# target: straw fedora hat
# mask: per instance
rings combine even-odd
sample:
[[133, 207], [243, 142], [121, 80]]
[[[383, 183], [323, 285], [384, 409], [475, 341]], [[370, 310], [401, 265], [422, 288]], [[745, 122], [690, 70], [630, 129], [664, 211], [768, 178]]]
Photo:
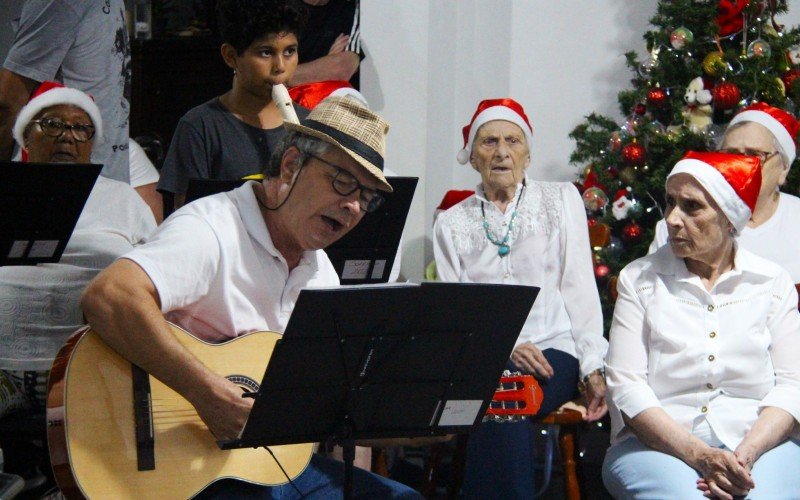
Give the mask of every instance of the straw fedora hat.
[[383, 174], [385, 149], [385, 138], [390, 126], [387, 122], [356, 100], [348, 97], [329, 97], [316, 106], [300, 124], [285, 121], [286, 130], [295, 131], [312, 136], [335, 146], [347, 154], [367, 170], [379, 183], [379, 189], [388, 192], [394, 191]]

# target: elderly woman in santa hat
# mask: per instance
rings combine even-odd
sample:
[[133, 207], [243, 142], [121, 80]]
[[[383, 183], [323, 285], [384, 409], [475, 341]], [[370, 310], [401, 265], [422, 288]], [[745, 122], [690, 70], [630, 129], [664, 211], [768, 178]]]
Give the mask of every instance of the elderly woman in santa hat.
[[606, 366], [613, 441], [602, 468], [605, 485], [616, 498], [698, 498], [704, 496], [725, 499], [747, 494], [747, 498], [797, 498], [800, 491], [800, 445], [796, 439], [800, 417], [800, 321], [794, 284], [785, 269], [738, 246], [735, 236], [744, 229], [759, 198], [763, 178], [759, 157], [719, 153], [689, 153], [675, 165], [666, 182], [669, 244], [625, 267], [619, 276], [618, 293]]
[[[59, 263], [34, 266], [10, 266], [0, 268], [0, 324], [0, 393], [0, 415], [20, 407], [36, 410], [43, 409], [47, 376], [55, 355], [66, 339], [85, 322], [79, 306], [80, 294], [91, 279], [119, 256], [131, 250], [156, 228], [156, 222], [150, 209], [130, 185], [100, 176], [96, 181]], [[20, 111], [13, 128], [14, 137], [21, 146], [24, 162], [89, 164], [93, 145], [102, 139], [102, 119], [99, 109], [90, 96], [80, 91], [55, 82], [44, 82], [36, 90], [27, 104]], [[43, 179], [42, 182], [58, 182], [58, 179]]]
[[[509, 368], [537, 376], [545, 398], [538, 414], [545, 415], [578, 395], [578, 382], [583, 381], [587, 410], [586, 421], [596, 420], [605, 414], [605, 385], [602, 369], [607, 343], [603, 336], [602, 314], [593, 272], [585, 212], [578, 191], [569, 183], [532, 181], [525, 175], [530, 162], [532, 128], [522, 106], [512, 99], [492, 99], [481, 102], [470, 123], [463, 130], [465, 148], [459, 152], [458, 161], [463, 164], [469, 163], [482, 177], [476, 193], [440, 214], [434, 226], [434, 253], [438, 276], [441, 281], [510, 284], [540, 287], [540, 291], [510, 356]], [[499, 424], [486, 422], [469, 439], [463, 492], [470, 498], [530, 498], [534, 495], [532, 443], [536, 436], [529, 422]], [[503, 311], [486, 310], [488, 315], [502, 315]]]
[[[780, 191], [785, 182], [791, 166], [796, 156], [796, 140], [800, 124], [790, 113], [764, 103], [757, 103], [743, 109], [731, 120], [720, 145], [720, 151], [758, 156], [762, 164], [762, 178], [760, 191], [750, 219], [737, 237], [740, 246], [760, 256], [777, 263], [786, 269], [795, 283], [800, 283], [800, 225], [796, 224], [800, 216], [800, 198]], [[661, 220], [656, 227], [656, 235], [650, 249], [651, 253], [668, 242], [667, 222]]]

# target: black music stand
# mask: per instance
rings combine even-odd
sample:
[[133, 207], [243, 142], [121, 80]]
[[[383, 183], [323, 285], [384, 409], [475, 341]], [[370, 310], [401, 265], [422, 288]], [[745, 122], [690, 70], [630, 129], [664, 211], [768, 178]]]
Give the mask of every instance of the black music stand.
[[32, 265], [58, 262], [68, 242], [102, 167], [95, 164], [77, 164], [27, 163], [1, 161], [0, 166], [0, 266], [19, 265]]
[[355, 440], [364, 439], [431, 436], [468, 432], [483, 416], [539, 289], [534, 287], [483, 284], [427, 283], [420, 285], [370, 285], [301, 291], [283, 338], [277, 342], [247, 422], [239, 439], [219, 443], [223, 449], [312, 442], [331, 442], [342, 445], [345, 451], [345, 496], [352, 494], [352, 472]]
[[331, 245], [324, 249], [340, 278], [340, 282], [345, 285], [387, 283], [396, 257], [402, 234], [418, 181], [417, 177], [386, 177], [393, 188], [393, 193], [381, 193], [386, 200], [376, 211], [365, 215], [356, 227]]

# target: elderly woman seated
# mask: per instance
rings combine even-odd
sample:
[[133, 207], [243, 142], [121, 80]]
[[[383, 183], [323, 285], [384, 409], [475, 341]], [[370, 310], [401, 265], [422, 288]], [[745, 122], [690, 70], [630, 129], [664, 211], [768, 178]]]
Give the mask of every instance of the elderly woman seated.
[[669, 245], [628, 265], [619, 276], [619, 294], [611, 330], [606, 369], [612, 426], [612, 443], [602, 468], [605, 485], [616, 498], [731, 498], [745, 495], [749, 498], [798, 498], [800, 491], [800, 443], [797, 438], [800, 403], [800, 318], [794, 284], [784, 269], [737, 246], [734, 236], [745, 227], [758, 198], [761, 181], [760, 158], [723, 153], [689, 153], [673, 169], [666, 182]]
[[[464, 147], [456, 157], [461, 164], [469, 164], [482, 178], [476, 192], [439, 215], [434, 227], [434, 254], [439, 280], [454, 282], [492, 283], [537, 286], [541, 289], [510, 355], [509, 369], [535, 375], [544, 391], [539, 415], [544, 416], [578, 395], [579, 380], [585, 385], [586, 420], [597, 420], [605, 414], [605, 385], [601, 368], [608, 344], [602, 335], [602, 313], [593, 275], [585, 212], [578, 193], [571, 184], [530, 180], [526, 174], [531, 158], [532, 128], [523, 107], [513, 99], [487, 99], [480, 103], [470, 123], [463, 129]], [[533, 449], [536, 434], [530, 422], [504, 423], [486, 422], [469, 436], [463, 487], [466, 498], [529, 499], [535, 494]], [[487, 315], [502, 315], [504, 311], [486, 310]]]
[[[79, 305], [80, 294], [85, 286], [97, 273], [146, 237], [156, 226], [152, 211], [128, 184], [100, 177], [95, 184], [59, 263], [34, 266], [0, 267], [0, 403], [0, 417], [15, 409], [24, 408], [36, 411], [43, 408], [46, 377], [57, 351], [71, 333], [84, 324]], [[46, 163], [89, 163], [93, 145], [102, 140], [102, 121], [99, 110], [90, 97], [82, 92], [51, 82], [45, 82], [36, 91], [27, 105], [20, 111], [13, 130], [15, 138], [23, 149], [23, 161]]]

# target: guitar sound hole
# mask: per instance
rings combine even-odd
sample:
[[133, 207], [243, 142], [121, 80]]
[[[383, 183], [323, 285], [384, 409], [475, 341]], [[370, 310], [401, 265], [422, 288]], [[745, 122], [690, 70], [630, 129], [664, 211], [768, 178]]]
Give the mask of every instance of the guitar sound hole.
[[260, 386], [258, 382], [257, 382], [251, 378], [244, 375], [229, 375], [224, 378], [236, 384], [242, 388], [243, 392], [258, 392]]

